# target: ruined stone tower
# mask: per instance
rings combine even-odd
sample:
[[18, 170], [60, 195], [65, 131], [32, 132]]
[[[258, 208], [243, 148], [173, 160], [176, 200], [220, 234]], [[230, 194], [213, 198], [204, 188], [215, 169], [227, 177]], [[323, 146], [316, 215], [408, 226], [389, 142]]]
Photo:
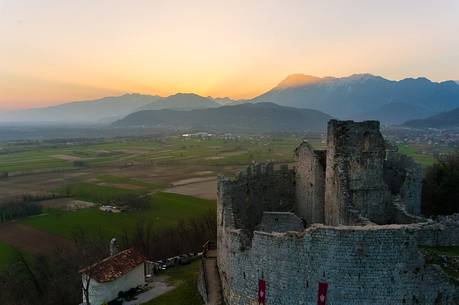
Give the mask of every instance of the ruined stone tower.
[[418, 246], [459, 246], [459, 227], [458, 222], [436, 223], [420, 217], [421, 168], [411, 158], [386, 150], [386, 144], [379, 130], [379, 122], [373, 121], [360, 122], [331, 120], [328, 125], [327, 150], [315, 150], [305, 141], [295, 151], [296, 166], [292, 169], [286, 166], [276, 169], [269, 163], [251, 165], [234, 180], [219, 176], [217, 213], [218, 225], [218, 265], [225, 303], [231, 305], [257, 304], [257, 281], [262, 278], [266, 283], [266, 300], [269, 305], [317, 305], [317, 284], [326, 282], [328, 286], [327, 304], [332, 305], [455, 304], [459, 301], [459, 289], [440, 268], [426, 262]]
[[385, 142], [379, 131], [379, 122], [375, 121], [357, 122], [332, 120], [328, 123], [327, 144], [327, 156], [325, 198], [325, 224], [332, 225], [345, 225], [368, 221], [383, 224], [388, 222], [390, 205], [390, 194], [388, 194], [388, 188], [383, 179], [383, 175], [385, 156]]
[[306, 142], [302, 142], [295, 151], [296, 169], [296, 188], [295, 192], [296, 196], [296, 213], [308, 223], [324, 223], [325, 177], [326, 150], [315, 150]]

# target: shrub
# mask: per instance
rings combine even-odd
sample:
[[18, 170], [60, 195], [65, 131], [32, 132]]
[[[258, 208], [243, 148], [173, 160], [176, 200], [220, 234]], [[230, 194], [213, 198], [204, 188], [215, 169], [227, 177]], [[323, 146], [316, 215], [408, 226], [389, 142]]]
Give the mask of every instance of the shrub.
[[422, 195], [422, 213], [429, 216], [436, 215], [446, 215], [455, 213], [459, 213], [459, 150], [454, 153], [446, 156], [438, 157], [438, 162], [427, 168], [423, 182]]

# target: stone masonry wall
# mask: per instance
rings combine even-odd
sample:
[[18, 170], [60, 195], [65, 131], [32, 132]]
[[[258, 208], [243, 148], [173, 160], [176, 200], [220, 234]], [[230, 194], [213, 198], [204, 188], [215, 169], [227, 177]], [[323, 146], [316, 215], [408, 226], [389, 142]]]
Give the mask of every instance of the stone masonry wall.
[[459, 215], [427, 220], [419, 216], [420, 200], [421, 169], [412, 159], [396, 154], [386, 155], [385, 144], [376, 121], [356, 122], [330, 120], [327, 138], [327, 151], [314, 151], [308, 143], [302, 143], [296, 151], [297, 164], [294, 171], [285, 166], [276, 171], [272, 164], [252, 164], [234, 180], [219, 177], [217, 213], [217, 261], [226, 305], [257, 305], [257, 281], [262, 278], [266, 281], [267, 305], [317, 305], [318, 282], [328, 282], [327, 305], [459, 305], [459, 288], [439, 266], [426, 259], [420, 250], [420, 246], [459, 246]]
[[419, 230], [417, 230], [416, 234], [416, 238], [419, 245], [425, 246], [440, 247], [459, 247], [459, 214], [454, 214], [447, 216], [440, 216], [433, 221], [432, 221], [427, 225], [421, 226]]
[[262, 218], [259, 230], [266, 232], [279, 232], [298, 231], [302, 231], [305, 227], [302, 220], [292, 213], [288, 212], [264, 212]]
[[278, 170], [274, 170], [273, 164], [269, 163], [264, 164], [255, 164], [250, 166], [235, 179], [231, 180], [221, 177], [219, 179], [218, 194], [219, 200], [222, 204], [222, 208], [218, 211], [218, 216], [220, 223], [244, 230], [250, 235], [261, 222], [262, 216], [264, 211], [293, 212], [295, 208], [295, 176], [294, 171], [285, 166]]
[[384, 179], [392, 193], [400, 196], [400, 203], [405, 206], [407, 212], [415, 215], [419, 215], [421, 206], [422, 172], [421, 166], [415, 162], [412, 158], [402, 154], [396, 153], [389, 153], [384, 164]]
[[327, 146], [325, 201], [325, 223], [331, 225], [349, 225], [358, 223], [360, 217], [368, 219], [373, 222], [383, 225], [389, 221], [387, 212], [390, 208], [391, 202], [390, 194], [387, 186], [383, 179], [383, 171], [385, 155], [385, 142], [379, 130], [379, 122], [375, 121], [358, 122], [330, 120], [328, 125]]
[[306, 142], [304, 142], [295, 150], [296, 166], [295, 168], [296, 172], [296, 213], [305, 220], [308, 225], [314, 223], [324, 223], [325, 177], [325, 151], [313, 150], [311, 146]]
[[241, 235], [239, 231], [229, 228], [219, 235], [218, 261], [226, 304], [231, 305], [240, 305], [257, 304], [257, 280], [264, 277], [267, 286], [266, 295], [268, 305], [317, 305], [317, 296], [318, 282], [323, 281], [329, 284], [327, 300], [327, 305], [396, 305], [400, 304], [447, 305], [457, 304], [458, 289], [438, 266], [427, 264], [417, 247], [416, 233], [417, 225], [351, 226], [332, 227], [321, 225], [314, 225], [301, 233], [269, 233], [256, 231], [250, 247], [240, 252]]

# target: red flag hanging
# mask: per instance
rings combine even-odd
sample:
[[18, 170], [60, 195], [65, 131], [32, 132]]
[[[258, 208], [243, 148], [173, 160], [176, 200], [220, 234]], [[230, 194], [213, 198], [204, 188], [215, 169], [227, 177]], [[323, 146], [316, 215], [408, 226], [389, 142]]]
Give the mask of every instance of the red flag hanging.
[[263, 279], [259, 279], [258, 286], [258, 304], [262, 304], [265, 305], [266, 299], [266, 284], [264, 280]]
[[327, 295], [328, 283], [319, 282], [318, 293], [317, 305], [326, 305], [326, 299]]

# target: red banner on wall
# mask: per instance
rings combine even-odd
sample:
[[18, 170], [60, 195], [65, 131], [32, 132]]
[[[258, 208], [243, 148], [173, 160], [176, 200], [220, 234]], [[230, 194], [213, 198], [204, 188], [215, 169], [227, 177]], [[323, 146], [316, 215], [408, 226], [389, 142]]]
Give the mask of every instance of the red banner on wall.
[[317, 305], [326, 305], [327, 292], [328, 288], [328, 283], [320, 282], [319, 281], [318, 294]]
[[264, 280], [263, 279], [259, 279], [258, 286], [258, 304], [262, 304], [265, 305], [266, 299], [266, 284]]

